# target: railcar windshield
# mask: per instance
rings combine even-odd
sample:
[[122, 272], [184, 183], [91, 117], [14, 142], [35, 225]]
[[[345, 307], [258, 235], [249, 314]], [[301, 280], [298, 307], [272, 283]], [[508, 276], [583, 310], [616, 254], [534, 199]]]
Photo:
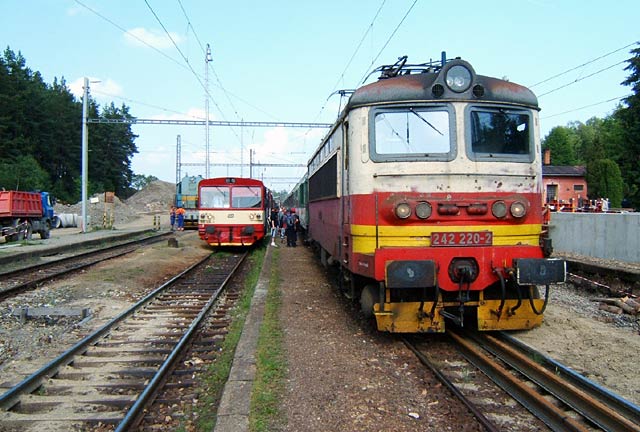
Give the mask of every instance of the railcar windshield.
[[260, 208], [262, 205], [262, 188], [258, 186], [202, 186], [200, 192], [200, 208]]
[[470, 143], [470, 150], [476, 159], [500, 157], [507, 158], [521, 158], [527, 161], [532, 151], [531, 117], [527, 111], [510, 111], [502, 109], [472, 109], [470, 113], [471, 130]]
[[439, 110], [416, 108], [412, 108], [389, 111], [380, 111], [375, 114], [374, 139], [375, 144], [373, 150], [374, 155], [379, 159], [396, 158], [407, 158], [426, 157], [438, 155], [446, 155], [452, 152], [452, 143], [450, 135], [450, 114], [446, 109]]
[[262, 188], [255, 186], [236, 186], [232, 188], [232, 208], [260, 208], [262, 203]]

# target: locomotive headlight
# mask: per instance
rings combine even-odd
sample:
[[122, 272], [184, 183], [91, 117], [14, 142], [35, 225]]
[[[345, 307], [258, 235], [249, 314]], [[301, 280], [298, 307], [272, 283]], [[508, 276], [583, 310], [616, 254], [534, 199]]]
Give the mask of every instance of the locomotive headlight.
[[472, 79], [472, 75], [469, 69], [461, 65], [455, 65], [449, 69], [446, 73], [446, 84], [452, 91], [460, 93], [466, 91], [470, 87]]
[[503, 201], [497, 201], [492, 204], [491, 211], [492, 209], [492, 214], [497, 218], [504, 218], [507, 214], [507, 207], [505, 202]]
[[518, 218], [519, 218], [523, 217], [526, 213], [526, 208], [525, 204], [519, 201], [516, 201], [511, 204], [510, 211], [513, 217]]
[[249, 215], [250, 220], [253, 220], [255, 218], [255, 214], [251, 213]]
[[426, 219], [430, 217], [432, 213], [432, 209], [431, 205], [427, 202], [421, 202], [416, 205], [415, 211], [416, 209], [416, 215], [421, 219]]
[[409, 217], [411, 214], [411, 208], [408, 203], [404, 202], [399, 204], [398, 204], [395, 209], [396, 216], [401, 219], [405, 219]]

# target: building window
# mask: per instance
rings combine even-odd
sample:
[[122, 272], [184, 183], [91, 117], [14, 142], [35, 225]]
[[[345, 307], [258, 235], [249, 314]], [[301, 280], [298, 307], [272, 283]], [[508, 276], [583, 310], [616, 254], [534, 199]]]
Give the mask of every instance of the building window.
[[584, 185], [580, 184], [574, 184], [573, 187], [574, 191], [577, 192], [582, 192], [584, 189]]
[[547, 197], [546, 202], [557, 200], [558, 196], [558, 185], [548, 184], [547, 187]]

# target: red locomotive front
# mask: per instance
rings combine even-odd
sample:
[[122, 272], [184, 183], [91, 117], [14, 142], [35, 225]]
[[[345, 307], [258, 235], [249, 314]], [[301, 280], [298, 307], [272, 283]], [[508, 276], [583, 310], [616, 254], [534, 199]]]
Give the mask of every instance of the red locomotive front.
[[[445, 318], [462, 325], [473, 321], [480, 330], [531, 328], [541, 323], [550, 283], [565, 281], [565, 262], [548, 258], [552, 250], [542, 218], [541, 169], [537, 99], [527, 88], [505, 81], [477, 75], [469, 63], [458, 59], [439, 65], [398, 65], [382, 70], [385, 78], [354, 91], [344, 111], [309, 163], [309, 238], [319, 246], [325, 262], [339, 263], [350, 295], [359, 298], [364, 313], [375, 316], [379, 329], [396, 332], [444, 331]], [[543, 299], [538, 292], [538, 284], [548, 288]]]

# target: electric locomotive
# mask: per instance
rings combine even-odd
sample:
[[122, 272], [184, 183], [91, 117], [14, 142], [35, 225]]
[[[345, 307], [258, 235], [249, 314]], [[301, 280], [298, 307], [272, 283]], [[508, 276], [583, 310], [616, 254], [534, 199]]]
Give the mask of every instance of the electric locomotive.
[[[319, 247], [322, 262], [340, 265], [344, 292], [358, 300], [365, 315], [375, 317], [378, 329], [391, 332], [444, 332], [446, 319], [459, 325], [474, 325], [480, 330], [528, 329], [541, 324], [551, 284], [565, 281], [566, 262], [551, 258], [552, 247], [543, 218], [541, 158], [537, 97], [527, 88], [509, 81], [476, 74], [470, 63], [459, 58], [447, 60], [444, 52], [440, 61], [410, 65], [405, 55], [394, 64], [377, 68], [379, 80], [353, 91], [345, 108], [308, 163], [308, 238]], [[547, 288], [541, 297], [539, 286]]]
[[267, 222], [272, 200], [270, 191], [265, 187], [262, 181], [248, 178], [225, 177], [200, 180], [198, 188], [198, 203], [199, 215], [198, 230], [200, 238], [213, 246], [250, 246], [263, 239], [268, 230]]

